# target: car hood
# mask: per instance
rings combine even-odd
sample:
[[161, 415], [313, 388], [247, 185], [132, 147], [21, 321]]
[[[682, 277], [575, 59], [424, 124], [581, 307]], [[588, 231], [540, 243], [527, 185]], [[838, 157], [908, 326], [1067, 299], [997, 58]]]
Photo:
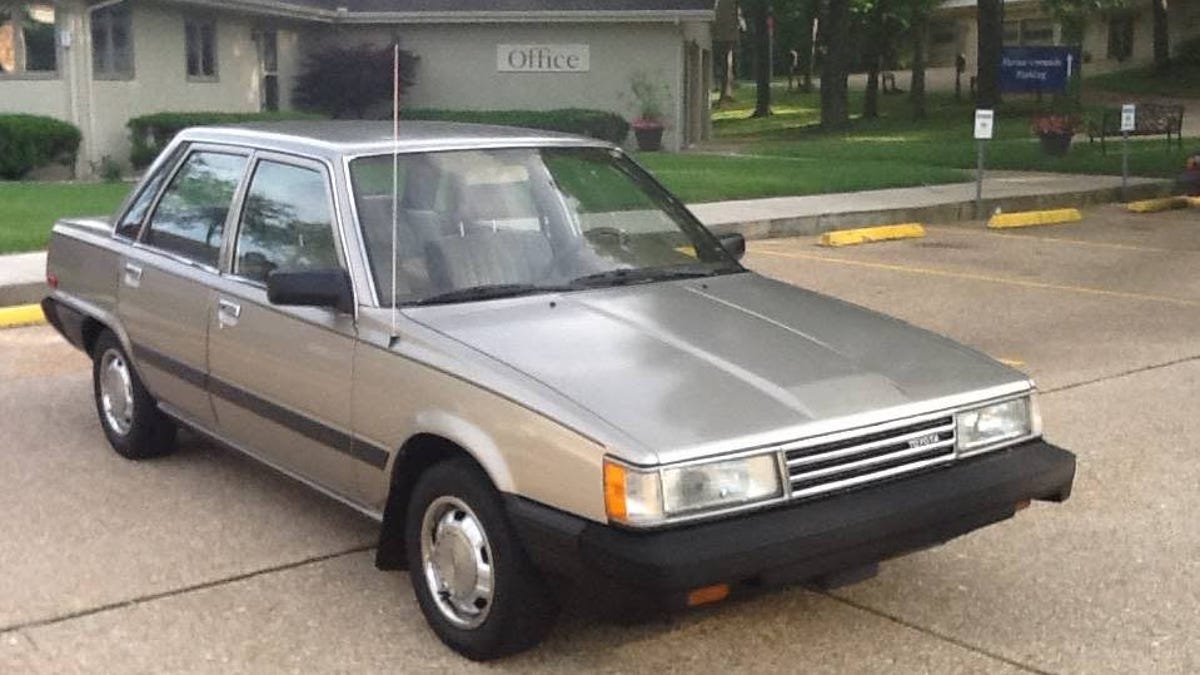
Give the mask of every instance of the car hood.
[[407, 313], [413, 319], [546, 385], [652, 450], [657, 461], [666, 462], [790, 440], [952, 407], [1029, 388], [1027, 376], [957, 343], [884, 315], [747, 272], [697, 281], [664, 282], [563, 294], [422, 308]]

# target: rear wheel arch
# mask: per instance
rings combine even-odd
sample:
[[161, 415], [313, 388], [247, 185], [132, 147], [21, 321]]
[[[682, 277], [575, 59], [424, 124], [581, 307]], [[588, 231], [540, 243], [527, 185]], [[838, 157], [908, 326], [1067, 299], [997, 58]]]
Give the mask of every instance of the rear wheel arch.
[[430, 433], [419, 433], [407, 440], [401, 447], [393, 464], [376, 557], [376, 566], [380, 569], [405, 569], [407, 565], [404, 538], [408, 505], [413, 489], [421, 475], [430, 468], [440, 463], [457, 459], [466, 459], [479, 467], [495, 487], [497, 483], [485, 466], [469, 451], [460, 444], [443, 436]]

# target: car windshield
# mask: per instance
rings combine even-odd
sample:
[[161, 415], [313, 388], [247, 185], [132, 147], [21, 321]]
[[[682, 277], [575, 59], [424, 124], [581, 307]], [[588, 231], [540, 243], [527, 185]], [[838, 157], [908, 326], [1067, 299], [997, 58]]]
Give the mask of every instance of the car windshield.
[[394, 173], [392, 154], [356, 158], [349, 164], [358, 216], [381, 304], [407, 305], [468, 301], [552, 291], [572, 290], [739, 272], [744, 269], [685, 209], [623, 154], [599, 147], [470, 150], [398, 155]]

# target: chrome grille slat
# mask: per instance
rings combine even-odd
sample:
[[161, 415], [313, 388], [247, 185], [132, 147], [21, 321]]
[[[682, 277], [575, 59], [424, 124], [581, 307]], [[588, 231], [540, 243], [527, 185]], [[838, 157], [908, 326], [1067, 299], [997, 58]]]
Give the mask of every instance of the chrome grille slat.
[[819, 463], [833, 459], [850, 456], [890, 445], [899, 444], [934, 433], [941, 434], [954, 431], [954, 424], [949, 424], [943, 426], [915, 431], [897, 437], [885, 439], [819, 454], [806, 454], [797, 458], [788, 460], [787, 464], [789, 468]]
[[906, 424], [892, 424], [881, 430], [877, 427], [856, 435], [839, 434], [833, 441], [784, 446], [783, 453], [793, 498], [809, 497], [898, 476], [950, 461], [955, 457], [956, 431], [953, 416], [948, 415]]

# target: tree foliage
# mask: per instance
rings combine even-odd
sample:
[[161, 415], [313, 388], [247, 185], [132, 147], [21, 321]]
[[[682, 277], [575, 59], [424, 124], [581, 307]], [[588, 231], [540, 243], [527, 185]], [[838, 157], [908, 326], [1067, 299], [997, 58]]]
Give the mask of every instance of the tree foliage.
[[[365, 118], [371, 107], [391, 99], [393, 88], [393, 46], [381, 47], [370, 45], [331, 46], [309, 54], [304, 61], [294, 89], [293, 100], [299, 107], [324, 113], [334, 118]], [[414, 83], [418, 59], [411, 52], [400, 50], [399, 82], [401, 91]]]

